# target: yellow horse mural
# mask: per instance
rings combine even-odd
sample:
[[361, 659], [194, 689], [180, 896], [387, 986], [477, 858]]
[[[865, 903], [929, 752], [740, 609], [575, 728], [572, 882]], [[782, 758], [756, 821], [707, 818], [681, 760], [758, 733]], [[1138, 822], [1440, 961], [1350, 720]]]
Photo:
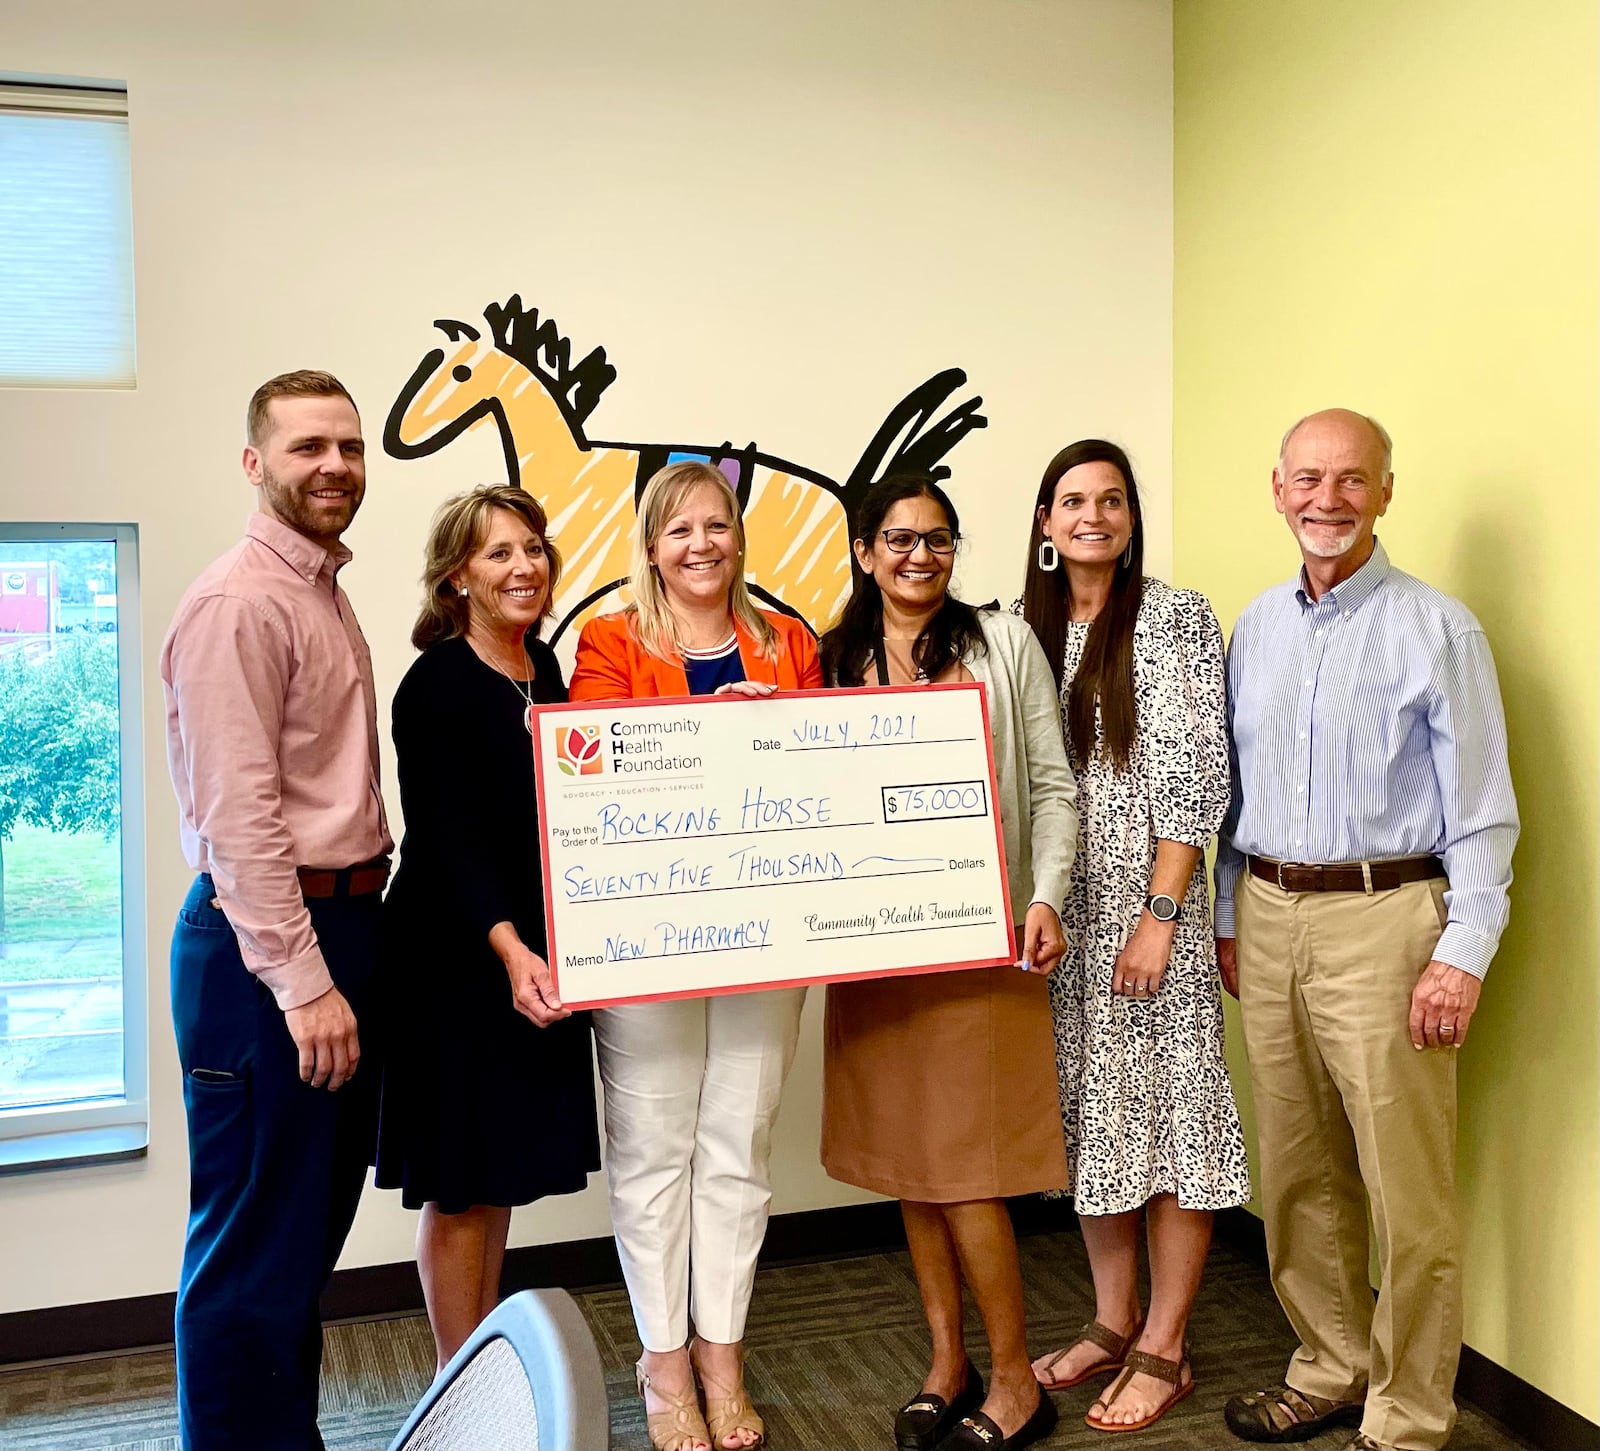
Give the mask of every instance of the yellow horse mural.
[[727, 475], [743, 511], [747, 539], [746, 572], [753, 593], [820, 632], [833, 621], [850, 592], [849, 516], [855, 502], [873, 483], [893, 472], [910, 471], [948, 477], [942, 458], [970, 431], [987, 425], [974, 396], [935, 419], [934, 414], [967, 379], [961, 369], [948, 369], [927, 380], [895, 405], [842, 485], [814, 470], [747, 447], [594, 442], [586, 434], [586, 422], [617, 373], [600, 347], [573, 364], [568, 339], [515, 295], [483, 310], [485, 328], [445, 318], [434, 323], [451, 346], [429, 349], [395, 399], [385, 424], [384, 449], [399, 460], [424, 456], [443, 448], [469, 428], [492, 422], [499, 430], [509, 481], [539, 497], [566, 562], [555, 604], [554, 642], [601, 610], [623, 606], [636, 504], [648, 477], [665, 464], [687, 458], [707, 459]]

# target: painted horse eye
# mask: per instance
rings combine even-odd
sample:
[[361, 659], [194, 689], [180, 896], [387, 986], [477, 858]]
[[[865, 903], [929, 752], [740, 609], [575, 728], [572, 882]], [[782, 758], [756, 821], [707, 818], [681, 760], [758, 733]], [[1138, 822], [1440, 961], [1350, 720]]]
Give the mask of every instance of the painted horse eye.
[[459, 383], [464, 383], [471, 379], [472, 371], [468, 365], [462, 364], [457, 364], [452, 370], [452, 377]]

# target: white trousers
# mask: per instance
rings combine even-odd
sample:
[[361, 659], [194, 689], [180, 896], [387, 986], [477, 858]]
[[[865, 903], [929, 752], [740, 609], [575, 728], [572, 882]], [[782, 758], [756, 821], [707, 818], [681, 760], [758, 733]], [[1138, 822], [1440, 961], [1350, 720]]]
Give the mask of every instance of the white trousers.
[[696, 1333], [713, 1342], [742, 1341], [756, 1263], [769, 1215], [771, 1130], [796, 1047], [805, 988], [621, 1006], [597, 1011], [594, 1020], [604, 1101], [610, 1210], [621, 1263], [642, 1345], [648, 1351], [667, 1352], [686, 1344], [691, 1307]]

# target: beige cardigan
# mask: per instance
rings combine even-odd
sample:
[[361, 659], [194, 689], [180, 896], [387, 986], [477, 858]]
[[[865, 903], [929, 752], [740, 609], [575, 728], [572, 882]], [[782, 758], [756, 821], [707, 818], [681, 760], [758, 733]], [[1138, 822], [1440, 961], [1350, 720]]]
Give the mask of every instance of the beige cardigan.
[[998, 797], [1013, 916], [1020, 927], [1029, 904], [1043, 901], [1060, 914], [1067, 896], [1078, 833], [1075, 780], [1065, 753], [1060, 705], [1053, 675], [1039, 642], [1024, 619], [987, 609], [978, 613], [987, 653], [968, 655], [963, 662], [975, 679], [985, 682], [996, 770]]

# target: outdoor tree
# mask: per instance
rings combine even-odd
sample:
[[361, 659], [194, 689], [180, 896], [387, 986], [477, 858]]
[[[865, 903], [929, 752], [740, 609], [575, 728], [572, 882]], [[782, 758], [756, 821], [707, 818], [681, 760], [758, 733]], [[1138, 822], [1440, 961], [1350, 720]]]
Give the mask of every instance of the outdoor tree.
[[68, 832], [96, 831], [109, 836], [118, 828], [120, 811], [119, 768], [118, 665], [115, 637], [76, 632], [9, 648], [0, 640], [0, 942], [6, 937], [4, 850], [19, 823]]

